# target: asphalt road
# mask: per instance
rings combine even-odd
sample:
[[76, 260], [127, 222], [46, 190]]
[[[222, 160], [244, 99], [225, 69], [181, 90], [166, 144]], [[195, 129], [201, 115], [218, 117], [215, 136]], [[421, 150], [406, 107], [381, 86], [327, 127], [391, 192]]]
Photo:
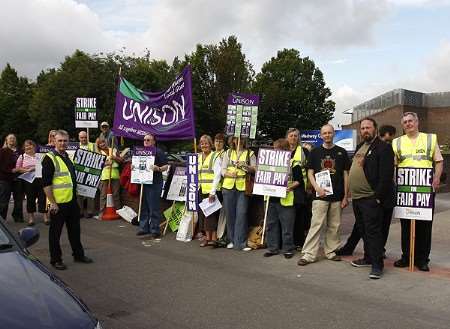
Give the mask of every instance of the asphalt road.
[[[263, 251], [242, 252], [219, 249], [198, 248], [199, 241], [185, 243], [176, 241], [172, 233], [159, 242], [135, 237], [135, 228], [122, 221], [105, 222], [82, 219], [82, 239], [87, 255], [94, 259], [96, 263], [88, 265], [73, 263], [67, 237], [64, 232], [62, 239], [64, 258], [69, 270], [57, 271], [58, 275], [76, 291], [108, 329], [170, 328], [347, 328], [450, 328], [450, 278], [419, 273], [412, 273], [387, 265], [384, 277], [380, 280], [368, 280], [368, 268], [356, 269], [349, 264], [349, 259], [338, 263], [326, 260], [303, 267], [296, 266], [297, 256], [287, 261], [281, 256], [262, 258]], [[42, 239], [30, 249], [33, 254], [48, 265], [47, 227], [38, 223]], [[9, 223], [14, 230], [21, 228], [19, 224]], [[393, 223], [393, 230], [398, 232], [398, 223]], [[350, 231], [351, 225], [347, 224], [344, 231]]]

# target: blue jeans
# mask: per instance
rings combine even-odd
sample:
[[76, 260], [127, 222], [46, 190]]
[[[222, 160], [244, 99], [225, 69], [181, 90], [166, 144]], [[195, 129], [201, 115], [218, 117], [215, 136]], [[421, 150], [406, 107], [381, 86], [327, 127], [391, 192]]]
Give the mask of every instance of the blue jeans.
[[235, 249], [240, 250], [247, 246], [248, 228], [247, 212], [248, 206], [248, 196], [246, 196], [244, 191], [239, 191], [234, 188], [230, 190], [224, 188], [222, 189], [224, 206], [226, 216], [227, 234], [228, 240], [233, 243]]
[[143, 190], [141, 212], [139, 220], [139, 224], [140, 230], [149, 233], [160, 234], [160, 223], [162, 218], [160, 208], [160, 199], [162, 188], [162, 183], [157, 184], [145, 184]]
[[283, 253], [293, 252], [295, 248], [293, 235], [295, 219], [295, 208], [292, 206], [282, 206], [278, 200], [275, 202], [269, 202], [268, 216], [266, 220], [267, 228], [267, 246], [270, 252], [279, 252], [280, 248]]

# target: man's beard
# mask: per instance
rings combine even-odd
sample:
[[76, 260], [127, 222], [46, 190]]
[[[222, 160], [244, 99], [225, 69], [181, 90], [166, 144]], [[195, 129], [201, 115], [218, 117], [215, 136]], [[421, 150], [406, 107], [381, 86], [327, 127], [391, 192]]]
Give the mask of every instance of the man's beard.
[[371, 142], [374, 138], [375, 136], [368, 134], [366, 135], [364, 135], [363, 138], [364, 142]]

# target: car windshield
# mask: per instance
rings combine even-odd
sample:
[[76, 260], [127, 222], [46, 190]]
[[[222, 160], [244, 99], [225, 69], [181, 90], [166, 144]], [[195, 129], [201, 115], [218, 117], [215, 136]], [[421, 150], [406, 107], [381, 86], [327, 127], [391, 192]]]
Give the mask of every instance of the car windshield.
[[12, 243], [11, 242], [7, 235], [2, 226], [0, 226], [0, 245], [8, 244]]

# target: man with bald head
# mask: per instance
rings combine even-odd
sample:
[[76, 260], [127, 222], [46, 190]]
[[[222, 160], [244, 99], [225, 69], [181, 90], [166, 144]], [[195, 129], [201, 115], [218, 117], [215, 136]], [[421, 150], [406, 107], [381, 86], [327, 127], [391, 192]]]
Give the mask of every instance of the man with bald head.
[[[316, 192], [312, 205], [312, 213], [311, 226], [302, 249], [302, 255], [297, 265], [304, 266], [317, 260], [320, 241], [320, 235], [323, 227], [325, 227], [325, 232], [323, 248], [326, 258], [330, 260], [337, 261], [342, 259], [334, 252], [338, 249], [340, 242], [339, 232], [340, 226], [342, 209], [348, 205], [348, 173], [350, 166], [350, 162], [346, 150], [341, 147], [334, 145], [333, 140], [335, 133], [333, 126], [329, 124], [322, 126], [320, 133], [323, 143], [321, 146], [314, 149], [310, 152], [306, 166], [309, 180]], [[315, 175], [319, 173], [326, 174], [327, 170], [331, 178], [331, 186], [327, 186], [316, 179]]]

